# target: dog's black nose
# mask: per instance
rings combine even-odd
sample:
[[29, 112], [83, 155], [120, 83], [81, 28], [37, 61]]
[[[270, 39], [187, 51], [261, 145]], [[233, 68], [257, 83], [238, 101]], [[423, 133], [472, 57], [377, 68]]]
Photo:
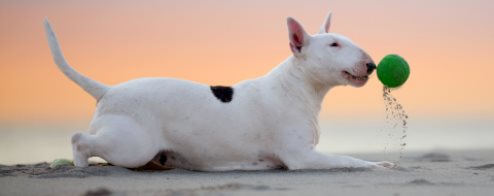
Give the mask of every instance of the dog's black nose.
[[367, 73], [370, 74], [376, 69], [376, 65], [373, 63], [368, 63], [366, 64], [367, 68]]

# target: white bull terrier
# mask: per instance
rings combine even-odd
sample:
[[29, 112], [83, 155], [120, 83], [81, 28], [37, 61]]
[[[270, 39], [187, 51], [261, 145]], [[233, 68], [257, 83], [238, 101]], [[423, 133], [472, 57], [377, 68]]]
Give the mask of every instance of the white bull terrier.
[[332, 87], [340, 85], [363, 86], [376, 67], [369, 55], [345, 36], [329, 32], [331, 15], [329, 13], [318, 34], [310, 36], [297, 21], [292, 18], [287, 19], [290, 47], [293, 54], [266, 75], [255, 79], [243, 81], [231, 87], [221, 86], [211, 86], [183, 80], [167, 78], [145, 78], [132, 80], [115, 86], [108, 86], [88, 78], [70, 67], [64, 58], [54, 33], [48, 21], [45, 19], [45, 28], [51, 51], [55, 62], [64, 74], [97, 100], [97, 108], [89, 129], [89, 134], [77, 133], [72, 137], [74, 164], [79, 167], [88, 167], [88, 158], [95, 156], [99, 157], [114, 165], [130, 168], [140, 167], [154, 160], [164, 167], [206, 171], [249, 170], [261, 170], [283, 168], [291, 170], [347, 168], [392, 168], [395, 164], [388, 162], [370, 162], [346, 156], [323, 154], [314, 150], [319, 138], [318, 116], [324, 96]]

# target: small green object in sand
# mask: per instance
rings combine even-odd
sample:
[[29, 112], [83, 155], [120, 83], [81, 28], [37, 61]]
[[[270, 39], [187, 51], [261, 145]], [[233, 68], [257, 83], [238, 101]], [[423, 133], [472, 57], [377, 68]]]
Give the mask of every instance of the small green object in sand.
[[379, 79], [383, 84], [385, 86], [389, 88], [394, 88], [398, 87], [402, 85], [406, 82], [408, 78], [410, 73], [410, 69], [408, 64], [401, 56], [394, 54], [389, 54], [383, 58], [377, 67], [377, 75]]
[[50, 168], [54, 169], [57, 168], [61, 167], [62, 166], [73, 166], [73, 161], [68, 159], [56, 159], [50, 164]]

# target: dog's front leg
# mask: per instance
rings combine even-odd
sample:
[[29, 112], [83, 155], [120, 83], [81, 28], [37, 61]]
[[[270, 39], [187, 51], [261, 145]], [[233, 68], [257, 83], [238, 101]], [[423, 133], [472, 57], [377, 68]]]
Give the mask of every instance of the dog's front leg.
[[348, 156], [327, 154], [323, 154], [312, 149], [304, 151], [298, 150], [294, 155], [293, 150], [289, 157], [282, 157], [284, 163], [289, 170], [315, 169], [324, 169], [347, 168], [391, 168], [396, 167], [394, 163], [384, 161], [382, 162], [371, 162], [362, 160]]

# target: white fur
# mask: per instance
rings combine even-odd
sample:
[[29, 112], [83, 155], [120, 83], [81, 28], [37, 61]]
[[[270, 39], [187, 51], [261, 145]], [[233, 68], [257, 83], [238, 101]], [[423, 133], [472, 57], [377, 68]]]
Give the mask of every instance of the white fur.
[[[109, 87], [88, 78], [78, 73], [69, 66], [63, 57], [54, 33], [46, 19], [45, 27], [52, 52], [56, 63], [65, 74], [98, 100], [97, 109], [89, 129], [90, 134], [76, 133], [72, 139], [75, 166], [82, 167], [88, 166], [88, 157], [97, 156], [115, 165], [132, 168], [141, 166], [152, 160], [154, 156], [161, 152], [167, 153], [167, 166], [206, 171], [243, 170], [259, 170], [283, 167], [291, 170], [302, 169], [327, 169], [345, 167], [391, 167], [395, 165], [388, 162], [369, 162], [346, 156], [322, 154], [314, 150], [319, 138], [318, 116], [324, 96], [333, 86], [350, 84], [356, 86], [362, 86], [367, 80], [366, 63], [373, 62], [366, 53], [344, 36], [328, 32], [330, 19], [329, 14], [319, 33], [310, 37], [294, 19], [288, 18], [289, 34], [294, 55], [287, 59], [266, 75], [258, 78], [241, 82], [233, 86], [234, 92], [232, 101], [224, 104], [214, 96], [208, 85], [171, 78], [145, 78], [133, 80], [114, 86]], [[362, 76], [357, 80], [351, 80], [352, 76]], [[331, 46], [333, 42], [338, 42], [338, 47]]]

